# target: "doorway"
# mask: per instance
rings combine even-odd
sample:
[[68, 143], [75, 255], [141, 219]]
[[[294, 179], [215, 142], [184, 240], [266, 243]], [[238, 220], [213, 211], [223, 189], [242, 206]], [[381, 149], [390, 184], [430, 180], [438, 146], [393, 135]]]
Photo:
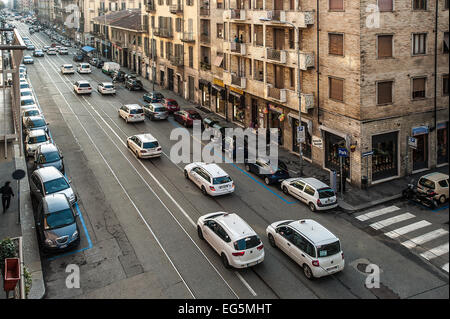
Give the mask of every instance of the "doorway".
[[174, 90], [174, 73], [173, 69], [169, 68], [168, 69], [168, 89], [172, 91]]

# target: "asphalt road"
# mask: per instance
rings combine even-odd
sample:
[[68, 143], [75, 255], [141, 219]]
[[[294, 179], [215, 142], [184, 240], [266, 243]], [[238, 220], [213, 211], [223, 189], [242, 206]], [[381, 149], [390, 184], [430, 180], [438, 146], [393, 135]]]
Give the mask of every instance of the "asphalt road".
[[[183, 177], [183, 164], [175, 164], [169, 159], [170, 147], [177, 142], [169, 139], [171, 130], [179, 126], [170, 117], [168, 121], [127, 124], [117, 114], [120, 104], [142, 102], [142, 92], [130, 92], [121, 86], [115, 96], [102, 96], [94, 90], [91, 96], [76, 96], [71, 85], [78, 79], [88, 79], [95, 90], [98, 82], [112, 80], [97, 69], [87, 75], [61, 75], [58, 67], [64, 63], [73, 63], [72, 56], [47, 56], [35, 59], [34, 65], [27, 66], [28, 74], [46, 118], [54, 140], [64, 155], [67, 176], [71, 179], [79, 198], [81, 235], [82, 239], [79, 249], [66, 255], [46, 256], [43, 263], [48, 298], [218, 298], [408, 298], [412, 297], [437, 298], [448, 298], [448, 274], [420, 260], [413, 254], [400, 251], [363, 227], [356, 225], [351, 218], [338, 211], [312, 213], [306, 206], [283, 194], [277, 187], [264, 185], [257, 177], [247, 174], [241, 164], [220, 164], [235, 181], [236, 189], [234, 194], [217, 198], [205, 197], [197, 187]], [[313, 218], [340, 238], [346, 261], [346, 268], [340, 273], [313, 281], [306, 280], [301, 268], [280, 251], [271, 247], [265, 235], [266, 226], [276, 220]], [[219, 256], [197, 236], [195, 224], [199, 216], [214, 211], [235, 212], [250, 224], [263, 240], [266, 256], [264, 262], [250, 269], [228, 270], [223, 267]], [[128, 135], [149, 132], [159, 140], [165, 154], [159, 159], [139, 160], [127, 149], [125, 142]], [[365, 288], [366, 275], [360, 266], [368, 263], [375, 264], [381, 269], [381, 286], [378, 290]], [[80, 288], [66, 289], [66, 267], [69, 263], [80, 266]], [[19, 24], [21, 35], [30, 37], [38, 49], [51, 43], [44, 33], [29, 35], [27, 25]]]

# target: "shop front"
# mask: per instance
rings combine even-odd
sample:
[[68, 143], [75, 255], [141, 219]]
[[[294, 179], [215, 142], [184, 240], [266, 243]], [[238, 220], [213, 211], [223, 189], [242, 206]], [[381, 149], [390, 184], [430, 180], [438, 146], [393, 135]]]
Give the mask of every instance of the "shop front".
[[399, 172], [398, 171], [398, 131], [388, 133], [375, 135], [372, 136], [372, 181], [380, 180], [391, 177], [398, 176]]
[[417, 141], [417, 147], [413, 151], [413, 171], [415, 171], [429, 168], [429, 161], [428, 157], [429, 153], [428, 148], [429, 150], [429, 130], [428, 126], [420, 126], [412, 128], [412, 135]]
[[448, 164], [449, 160], [449, 146], [448, 142], [449, 134], [448, 125], [449, 127], [449, 122], [447, 121], [448, 122], [439, 123], [437, 126], [437, 165], [439, 165]]
[[240, 124], [245, 125], [246, 109], [244, 93], [242, 90], [237, 89], [233, 87], [229, 87], [229, 101], [231, 105], [232, 113], [232, 119], [234, 122], [238, 122]]
[[[312, 145], [312, 134], [311, 136], [312, 128], [312, 121], [308, 120], [304, 121], [302, 119], [302, 126], [305, 127], [305, 140], [302, 144], [302, 153], [304, 158], [311, 159]], [[298, 153], [300, 152], [299, 146], [300, 144], [298, 140], [298, 132], [299, 120], [297, 114], [296, 116], [290, 114], [292, 134], [292, 151]]]
[[202, 79], [199, 79], [199, 88], [201, 96], [201, 106], [205, 107], [209, 109], [211, 106], [211, 93], [212, 89], [211, 84], [210, 82]]
[[212, 90], [213, 100], [214, 111], [217, 113], [226, 117], [226, 92], [225, 87], [223, 81], [215, 78], [213, 80]]
[[[330, 130], [326, 130], [322, 128], [324, 136], [325, 142], [325, 168], [339, 172], [340, 168], [339, 148], [348, 148], [346, 139], [344, 134], [338, 134]], [[347, 173], [347, 178], [349, 178], [350, 168], [350, 157], [343, 157], [343, 168]]]
[[[284, 128], [285, 115], [283, 109], [283, 107], [274, 105], [275, 104], [267, 103], [267, 108], [268, 112], [267, 117], [267, 128], [276, 128], [278, 131], [278, 143], [281, 147], [282, 146], [284, 142], [284, 138], [283, 134]], [[269, 129], [266, 133], [268, 138], [269, 134]]]

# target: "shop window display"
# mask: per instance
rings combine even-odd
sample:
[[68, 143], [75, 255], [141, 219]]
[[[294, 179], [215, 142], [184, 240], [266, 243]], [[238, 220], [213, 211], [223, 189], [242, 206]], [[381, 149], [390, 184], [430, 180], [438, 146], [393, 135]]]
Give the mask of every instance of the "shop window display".
[[374, 153], [372, 156], [372, 180], [377, 180], [394, 176], [398, 176], [398, 132], [393, 132], [391, 133], [376, 135], [372, 137], [372, 149]]

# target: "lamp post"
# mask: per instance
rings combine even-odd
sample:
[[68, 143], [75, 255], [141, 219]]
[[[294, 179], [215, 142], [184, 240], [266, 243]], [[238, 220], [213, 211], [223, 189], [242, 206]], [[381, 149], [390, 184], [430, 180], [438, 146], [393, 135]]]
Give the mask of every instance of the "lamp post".
[[[297, 53], [297, 65], [298, 69], [297, 80], [297, 90], [298, 98], [299, 114], [298, 112], [299, 118], [299, 127], [303, 126], [302, 125], [301, 116], [301, 86], [300, 79], [301, 81], [300, 58], [300, 54], [301, 56], [300, 49], [299, 28], [292, 23], [287, 21], [276, 21], [277, 23], [291, 25], [295, 30], [297, 35], [296, 39]], [[304, 175], [303, 174], [303, 162], [302, 143], [299, 139], [298, 134], [301, 132], [297, 129], [297, 140], [299, 141], [300, 167], [300, 176]], [[258, 19], [263, 22], [266, 22], [270, 21], [275, 22], [274, 20], [268, 18], [262, 17]]]

